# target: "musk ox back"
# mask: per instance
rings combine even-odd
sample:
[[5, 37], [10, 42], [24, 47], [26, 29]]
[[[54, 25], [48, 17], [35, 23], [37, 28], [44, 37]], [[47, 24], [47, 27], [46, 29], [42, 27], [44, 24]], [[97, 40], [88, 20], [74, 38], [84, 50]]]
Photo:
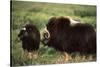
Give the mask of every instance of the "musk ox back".
[[35, 25], [31, 24], [26, 24], [24, 28], [22, 28], [22, 29], [18, 35], [18, 36], [22, 42], [22, 47], [24, 51], [27, 50], [25, 51], [32, 52], [39, 49], [40, 39], [40, 34], [38, 30]]
[[50, 19], [47, 25], [47, 29], [49, 33], [50, 34], [47, 34], [51, 36], [47, 39], [49, 40], [48, 43], [45, 44], [56, 49], [57, 50], [64, 52], [70, 53], [74, 52], [87, 53], [96, 53], [96, 33], [94, 29], [91, 25], [84, 23], [74, 23], [69, 19], [71, 18], [63, 17], [54, 17]]

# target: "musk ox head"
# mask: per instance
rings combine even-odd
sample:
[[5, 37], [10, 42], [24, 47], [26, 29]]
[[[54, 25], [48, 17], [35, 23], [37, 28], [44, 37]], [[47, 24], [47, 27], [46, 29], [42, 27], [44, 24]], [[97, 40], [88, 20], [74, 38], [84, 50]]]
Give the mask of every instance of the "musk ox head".
[[20, 30], [20, 34], [19, 32], [18, 36], [20, 39], [21, 41], [24, 37], [31, 36], [35, 38], [37, 36], [34, 34], [37, 30], [37, 28], [32, 24], [27, 24]]

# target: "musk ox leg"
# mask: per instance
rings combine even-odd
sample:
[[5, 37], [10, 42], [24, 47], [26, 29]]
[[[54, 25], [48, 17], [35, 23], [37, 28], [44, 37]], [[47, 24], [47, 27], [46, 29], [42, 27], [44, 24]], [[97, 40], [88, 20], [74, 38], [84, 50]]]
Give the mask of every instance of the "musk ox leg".
[[36, 59], [37, 59], [38, 55], [38, 51], [33, 51], [33, 58]]
[[28, 58], [31, 59], [34, 57], [32, 55], [34, 54], [32, 52], [28, 52]]
[[71, 59], [71, 55], [70, 57], [67, 52], [63, 52], [64, 56], [64, 61], [67, 62]]
[[32, 51], [34, 52], [28, 52], [28, 58], [31, 59], [37, 59], [38, 53], [37, 51]]
[[68, 54], [67, 52], [61, 52], [61, 55], [56, 62], [57, 63], [61, 63], [59, 64], [64, 63], [69, 62], [69, 61], [71, 58]]
[[22, 58], [25, 58], [32, 59], [32, 52], [27, 52], [29, 51], [25, 50], [22, 52]]

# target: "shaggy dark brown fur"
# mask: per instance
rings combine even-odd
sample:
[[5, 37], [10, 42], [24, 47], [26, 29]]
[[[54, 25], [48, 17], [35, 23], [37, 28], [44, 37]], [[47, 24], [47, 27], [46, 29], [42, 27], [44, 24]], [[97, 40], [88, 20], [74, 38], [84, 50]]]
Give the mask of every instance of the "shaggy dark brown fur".
[[31, 24], [27, 24], [20, 32], [18, 35], [18, 36], [22, 42], [22, 46], [23, 50], [28, 50], [26, 51], [31, 52], [35, 50], [39, 49], [40, 39], [40, 34], [38, 30], [35, 25]]
[[88, 53], [96, 53], [96, 33], [94, 29], [91, 25], [83, 23], [76, 23], [73, 25], [70, 24], [72, 23], [69, 18], [65, 17], [52, 17], [49, 21], [47, 25], [47, 30], [49, 31], [50, 37], [48, 42], [49, 43], [45, 44], [56, 49], [57, 50], [64, 52], [68, 52], [69, 53], [73, 52]]

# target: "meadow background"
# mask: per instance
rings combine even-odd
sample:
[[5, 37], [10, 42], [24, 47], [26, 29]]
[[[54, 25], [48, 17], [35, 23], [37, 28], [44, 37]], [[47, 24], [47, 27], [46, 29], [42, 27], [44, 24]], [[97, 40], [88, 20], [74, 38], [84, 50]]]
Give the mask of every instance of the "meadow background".
[[80, 20], [78, 21], [91, 24], [96, 30], [96, 6], [88, 5], [82, 5], [66, 4], [49, 3], [32, 2], [16, 1], [11, 1], [11, 65], [14, 66], [31, 65], [37, 65], [52, 64], [67, 63], [71, 62], [69, 63], [76, 62], [85, 62], [96, 61], [96, 56], [94, 55], [82, 55], [78, 53], [74, 53], [68, 54], [73, 58], [67, 62], [64, 62], [61, 57], [62, 55], [63, 54], [58, 51], [57, 51], [52, 48], [45, 46], [41, 43], [40, 42], [40, 47], [38, 51], [37, 50], [38, 54], [38, 58], [37, 59], [33, 59], [31, 60], [27, 58], [23, 57], [22, 56], [23, 51], [21, 47], [21, 41], [19, 41], [18, 36], [17, 36], [21, 28], [26, 24], [28, 19], [31, 19], [35, 25], [36, 25], [40, 32], [44, 29], [45, 25], [47, 24], [50, 17], [55, 16], [69, 16], [74, 19], [76, 20]]

